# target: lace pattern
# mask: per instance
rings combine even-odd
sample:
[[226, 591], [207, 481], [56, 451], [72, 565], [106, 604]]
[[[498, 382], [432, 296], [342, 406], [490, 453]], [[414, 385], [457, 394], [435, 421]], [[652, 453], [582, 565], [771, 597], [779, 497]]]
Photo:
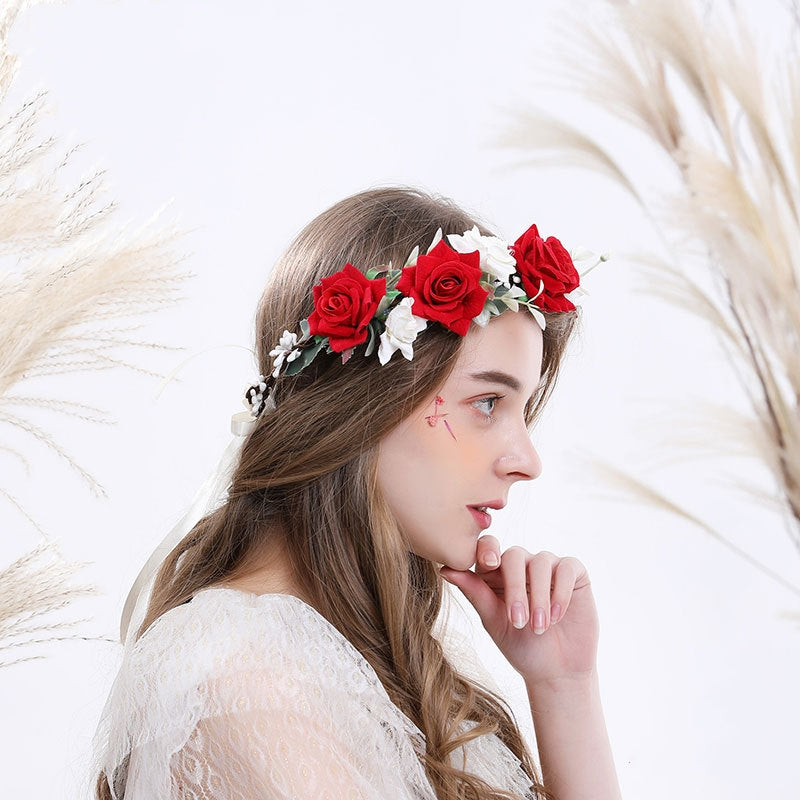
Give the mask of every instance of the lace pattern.
[[[96, 768], [111, 776], [114, 800], [206, 800], [223, 797], [230, 800], [300, 800], [390, 798], [401, 800], [435, 800], [435, 795], [416, 753], [424, 752], [424, 734], [393, 704], [371, 666], [348, 640], [316, 610], [295, 596], [280, 594], [254, 595], [221, 586], [200, 590], [191, 601], [160, 616], [138, 641], [127, 647], [92, 743]], [[482, 735], [458, 751], [468, 770], [494, 785], [527, 799], [535, 797], [519, 761], [495, 735]]]

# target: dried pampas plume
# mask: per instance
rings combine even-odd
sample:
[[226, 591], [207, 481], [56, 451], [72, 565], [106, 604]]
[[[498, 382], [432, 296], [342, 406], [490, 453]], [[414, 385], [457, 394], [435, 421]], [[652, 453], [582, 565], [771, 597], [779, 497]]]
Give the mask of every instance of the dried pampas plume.
[[[43, 622], [42, 618], [62, 609], [80, 597], [96, 594], [96, 589], [89, 585], [78, 586], [70, 585], [69, 581], [84, 564], [68, 562], [61, 556], [54, 542], [44, 542], [0, 572], [0, 668], [19, 663], [44, 658], [41, 654], [27, 654], [32, 647], [56, 641], [98, 639], [68, 632], [87, 619]], [[27, 655], [16, 655], [22, 649]]]
[[[781, 491], [775, 506], [791, 521], [790, 536], [800, 548], [800, 121], [800, 72], [795, 51], [784, 53], [774, 64], [774, 77], [736, 4], [701, 4], [686, 0], [617, 1], [603, 6], [609, 13], [609, 24], [588, 26], [584, 20], [571, 19], [554, 51], [553, 69], [544, 69], [543, 84], [582, 96], [619, 120], [645, 133], [674, 167], [680, 188], [652, 200], [617, 158], [574, 125], [535, 108], [517, 113], [502, 144], [523, 151], [525, 161], [586, 165], [610, 177], [632, 194], [671, 249], [670, 261], [651, 254], [634, 256], [650, 279], [649, 290], [710, 323], [750, 401], [751, 415], [720, 407], [702, 420], [710, 440], [712, 431], [735, 432], [742, 444], [769, 467]], [[653, 503], [655, 495], [631, 476], [623, 482], [615, 469], [605, 464], [607, 480]], [[709, 274], [696, 275], [698, 248]], [[796, 14], [789, 23], [800, 28]], [[710, 276], [713, 290], [703, 288]], [[667, 507], [662, 497], [656, 505]]]
[[[25, 433], [57, 454], [78, 473], [96, 495], [105, 495], [102, 485], [65, 450], [49, 432], [30, 421], [25, 412], [36, 408], [106, 425], [111, 421], [104, 410], [91, 405], [53, 396], [58, 384], [50, 378], [67, 373], [125, 367], [157, 377], [164, 376], [119, 357], [121, 348], [182, 349], [140, 340], [134, 332], [143, 326], [137, 319], [175, 302], [183, 282], [190, 274], [176, 270], [183, 257], [172, 248], [184, 231], [154, 225], [163, 209], [135, 231], [112, 221], [113, 202], [103, 203], [103, 171], [96, 171], [71, 187], [63, 177], [78, 147], [62, 151], [55, 138], [38, 135], [46, 108], [43, 91], [9, 111], [7, 98], [19, 61], [8, 49], [8, 32], [27, 2], [0, 0], [0, 422]], [[43, 552], [37, 548], [0, 575], [0, 650], [12, 646], [4, 641], [19, 634], [52, 631], [53, 627], [30, 626], [30, 619], [63, 605], [89, 588], [68, 589], [64, 581], [75, 570], [52, 551], [59, 564], [41, 569], [36, 563]], [[20, 449], [0, 440], [0, 455], [17, 460], [30, 476], [29, 460]], [[0, 492], [45, 537], [45, 533], [5, 485]]]

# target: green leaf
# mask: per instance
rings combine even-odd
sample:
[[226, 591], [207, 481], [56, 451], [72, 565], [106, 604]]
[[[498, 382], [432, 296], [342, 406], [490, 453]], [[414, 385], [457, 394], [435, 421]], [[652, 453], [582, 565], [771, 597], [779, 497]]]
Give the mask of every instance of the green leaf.
[[496, 303], [498, 306], [498, 308], [501, 303], [505, 308], [502, 310], [509, 309], [515, 312], [519, 311], [519, 304], [516, 299], [508, 295], [505, 295], [500, 298], [495, 298]]
[[383, 296], [377, 308], [375, 313], [375, 317], [384, 316], [387, 312], [392, 299], [388, 294]]
[[309, 324], [307, 319], [300, 320], [300, 326], [302, 335], [298, 342], [307, 340], [311, 337]]
[[388, 271], [389, 267], [383, 266], [375, 267], [367, 269], [366, 276], [369, 280], [373, 280], [384, 274]]
[[327, 337], [321, 337], [317, 336], [314, 344], [304, 349], [299, 357], [289, 363], [284, 373], [285, 375], [290, 376], [295, 375], [311, 363], [321, 350], [328, 342]]
[[529, 304], [528, 307], [531, 313], [536, 319], [544, 331], [546, 325], [546, 319], [540, 309], [536, 308], [533, 304]]
[[488, 308], [484, 308], [479, 315], [473, 318], [473, 321], [481, 327], [485, 327], [488, 323], [491, 315]]
[[386, 284], [387, 282], [387, 290], [391, 291], [395, 289], [395, 287], [401, 276], [401, 270], [391, 270], [387, 275]]
[[380, 323], [374, 319], [369, 323], [367, 345], [364, 354], [366, 356], [370, 356], [374, 352], [380, 332], [378, 329]]
[[434, 236], [432, 241], [427, 250], [426, 253], [430, 253], [435, 247], [443, 238], [442, 228], [440, 226]]

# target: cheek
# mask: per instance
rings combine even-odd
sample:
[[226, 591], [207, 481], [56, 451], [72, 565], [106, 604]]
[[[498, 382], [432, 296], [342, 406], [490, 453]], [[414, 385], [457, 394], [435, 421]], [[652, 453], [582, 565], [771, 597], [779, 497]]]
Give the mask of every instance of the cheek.
[[[468, 409], [449, 407], [446, 401], [437, 407], [426, 417], [421, 417], [409, 426], [403, 439], [402, 451], [404, 459], [408, 464], [415, 463], [417, 472], [433, 474], [433, 480], [441, 485], [443, 476], [448, 476], [451, 482], [479, 469], [486, 464], [492, 441], [492, 432], [486, 429], [485, 423], [472, 417]], [[434, 425], [430, 425], [426, 419], [439, 415]]]
[[449, 490], [454, 478], [464, 469], [461, 444], [452, 439], [440, 420], [434, 428], [430, 426], [422, 419], [393, 431], [382, 441], [379, 459], [379, 482], [384, 495], [398, 516], [429, 506], [435, 506]]
[[449, 454], [455, 466], [463, 470], [476, 466], [481, 460], [485, 460], [487, 456], [486, 442], [485, 438], [475, 431], [469, 420], [461, 418], [454, 418], [449, 420], [448, 439], [449, 437]]

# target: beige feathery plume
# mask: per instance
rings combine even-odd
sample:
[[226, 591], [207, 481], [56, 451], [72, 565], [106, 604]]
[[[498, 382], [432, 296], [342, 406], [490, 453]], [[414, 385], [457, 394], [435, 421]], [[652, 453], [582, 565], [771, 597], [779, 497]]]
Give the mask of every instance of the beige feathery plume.
[[[179, 273], [175, 266], [183, 259], [171, 249], [181, 231], [154, 228], [161, 211], [137, 230], [129, 231], [110, 220], [114, 203], [100, 204], [98, 197], [103, 193], [102, 172], [96, 172], [66, 192], [60, 174], [77, 148], [70, 150], [54, 168], [48, 164], [56, 149], [55, 139], [36, 139], [36, 126], [44, 106], [42, 92], [16, 110], [0, 125], [0, 256], [17, 256], [18, 268], [0, 270], [0, 420], [30, 434], [62, 457], [81, 475], [95, 494], [104, 495], [103, 487], [62, 448], [49, 433], [25, 419], [24, 408], [38, 407], [94, 422], [109, 423], [106, 412], [93, 406], [22, 390], [27, 380], [89, 370], [103, 370], [122, 366], [158, 377], [164, 376], [116, 356], [121, 348], [182, 349], [140, 340], [133, 333], [143, 325], [135, 321], [174, 302], [188, 273]], [[8, 53], [6, 37], [10, 25], [23, 3], [0, 1], [0, 109], [16, 66], [16, 59]], [[27, 467], [27, 459], [17, 450], [10, 450]]]
[[96, 594], [96, 588], [90, 585], [70, 585], [69, 581], [84, 564], [67, 562], [59, 552], [55, 542], [43, 542], [0, 572], [0, 668], [23, 662], [44, 658], [40, 653], [29, 654], [33, 646], [72, 639], [95, 640], [99, 637], [87, 637], [71, 631], [88, 619], [48, 622], [42, 621], [80, 597]]
[[[105, 495], [102, 485], [67, 452], [48, 431], [30, 421], [25, 410], [39, 408], [93, 422], [108, 424], [111, 420], [104, 410], [84, 403], [56, 398], [59, 374], [127, 367], [159, 378], [164, 376], [120, 357], [119, 350], [133, 348], [183, 350], [139, 339], [135, 332], [143, 326], [140, 318], [174, 303], [188, 274], [176, 268], [184, 257], [173, 250], [177, 239], [185, 233], [170, 226], [155, 227], [163, 209], [137, 229], [121, 226], [111, 218], [116, 204], [100, 200], [105, 191], [100, 170], [73, 185], [62, 176], [78, 147], [63, 152], [54, 137], [43, 137], [36, 132], [46, 111], [43, 91], [9, 112], [6, 108], [8, 91], [18, 68], [18, 58], [8, 51], [8, 32], [22, 9], [35, 3], [16, 0], [0, 0], [0, 422], [17, 428], [58, 454], [81, 476], [95, 495]], [[91, 591], [91, 587], [68, 588], [65, 580], [76, 570], [52, 550], [56, 564], [38, 566], [44, 549], [36, 548], [0, 574], [0, 651], [21, 645], [18, 637], [50, 633], [73, 624], [33, 625], [30, 620], [67, 604], [73, 598]], [[47, 535], [5, 485], [0, 492], [47, 539]], [[0, 450], [18, 460], [30, 476], [30, 463], [20, 449], [0, 440]]]
[[[769, 468], [781, 489], [780, 508], [793, 519], [791, 538], [800, 547], [800, 72], [795, 52], [785, 54], [770, 66], [734, 4], [701, 4], [686, 0], [650, 0], [645, 3], [620, 1], [607, 4], [608, 25], [587, 25], [585, 20], [569, 19], [541, 75], [543, 85], [579, 94], [622, 121], [644, 132], [673, 162], [680, 189], [652, 199], [618, 160], [578, 128], [535, 108], [517, 113], [501, 143], [524, 151], [523, 159], [587, 165], [604, 173], [630, 192], [670, 246], [671, 260], [640, 253], [633, 256], [650, 278], [647, 289], [709, 321], [751, 403], [751, 416], [722, 407], [707, 410], [703, 420], [705, 437], [692, 436], [708, 447], [711, 427], [724, 433], [716, 442], [738, 442], [740, 451], [758, 455]], [[603, 467], [608, 482], [692, 520], [710, 534], [711, 527], [609, 464]], [[697, 274], [698, 250], [708, 273], [700, 281]], [[747, 484], [737, 487], [763, 501]], [[716, 290], [703, 289], [710, 279]]]

